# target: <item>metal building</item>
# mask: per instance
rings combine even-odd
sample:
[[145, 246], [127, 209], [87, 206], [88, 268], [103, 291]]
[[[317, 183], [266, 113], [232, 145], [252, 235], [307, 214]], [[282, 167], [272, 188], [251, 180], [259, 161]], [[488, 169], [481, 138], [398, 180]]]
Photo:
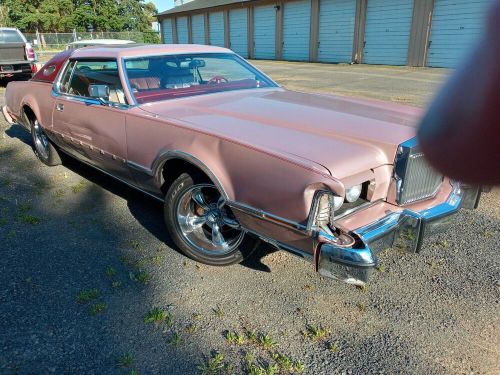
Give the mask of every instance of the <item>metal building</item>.
[[224, 46], [232, 49], [241, 56], [250, 58], [341, 63], [352, 63], [446, 67], [455, 68], [483, 31], [488, 7], [494, 0], [273, 0], [192, 0], [160, 14], [158, 18], [161, 25], [163, 43], [191, 43]]

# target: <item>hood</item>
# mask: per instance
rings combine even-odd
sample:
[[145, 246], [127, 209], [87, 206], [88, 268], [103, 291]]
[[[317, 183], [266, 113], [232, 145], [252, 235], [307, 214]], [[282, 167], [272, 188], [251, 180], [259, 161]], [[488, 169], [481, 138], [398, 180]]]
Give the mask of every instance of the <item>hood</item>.
[[329, 95], [320, 95], [289, 91], [282, 89], [251, 89], [184, 98], [141, 105], [140, 108], [167, 120], [173, 118], [190, 124], [194, 127], [274, 153], [284, 156], [293, 155], [307, 162], [317, 164], [327, 169], [332, 176], [341, 179], [387, 164], [393, 164], [397, 146], [416, 135], [416, 125], [421, 109], [386, 102]]

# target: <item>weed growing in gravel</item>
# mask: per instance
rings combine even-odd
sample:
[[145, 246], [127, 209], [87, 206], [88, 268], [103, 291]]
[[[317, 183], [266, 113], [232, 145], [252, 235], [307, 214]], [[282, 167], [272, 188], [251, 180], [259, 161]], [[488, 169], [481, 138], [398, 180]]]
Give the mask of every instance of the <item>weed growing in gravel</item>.
[[141, 271], [136, 277], [136, 281], [141, 282], [139, 283], [146, 284], [150, 282], [151, 277], [149, 273], [145, 271]]
[[334, 353], [338, 352], [339, 348], [337, 344], [338, 343], [332, 342], [328, 342], [327, 344], [327, 348], [330, 352]]
[[96, 303], [89, 309], [89, 313], [91, 316], [95, 316], [100, 313], [104, 311], [106, 308], [107, 307], [106, 304], [102, 303]]
[[251, 330], [245, 329], [245, 334], [247, 338], [250, 343], [254, 343], [254, 344], [258, 342], [258, 337], [257, 333], [253, 330]]
[[0, 218], [0, 226], [5, 225], [9, 222], [5, 219], [4, 218]]
[[260, 334], [258, 338], [258, 343], [263, 349], [268, 350], [276, 346], [278, 344], [268, 335]]
[[385, 273], [385, 268], [381, 266], [380, 267], [379, 265], [375, 267], [376, 271], [381, 273]]
[[25, 213], [29, 212], [32, 208], [32, 205], [28, 203], [23, 203], [18, 205], [18, 210], [20, 213]]
[[77, 194], [81, 192], [85, 189], [86, 185], [86, 184], [85, 180], [81, 179], [79, 183], [71, 186], [71, 189], [74, 194]]
[[279, 353], [274, 353], [270, 356], [275, 360], [280, 372], [285, 373], [301, 373], [304, 371], [305, 367], [303, 363], [299, 361], [294, 361], [288, 357]]
[[273, 375], [277, 374], [279, 370], [279, 365], [275, 364], [272, 365], [268, 363], [267, 365], [261, 365], [254, 362], [254, 358], [253, 354], [247, 353], [245, 358], [246, 362], [246, 370], [248, 375]]
[[195, 333], [198, 329], [197, 325], [193, 323], [191, 323], [187, 325], [185, 329], [186, 333], [191, 334]]
[[171, 337], [169, 341], [169, 345], [174, 346], [172, 347], [177, 347], [181, 345], [182, 344], [182, 340], [181, 336], [178, 332], [174, 332]]
[[7, 234], [7, 237], [12, 238], [16, 236], [17, 234], [18, 233], [14, 230], [10, 230]]
[[173, 322], [173, 316], [159, 307], [153, 307], [144, 317], [144, 322], [149, 324], [150, 323], [154, 323], [158, 324], [162, 322], [165, 322], [168, 326], [172, 326]]
[[65, 195], [65, 191], [61, 189], [58, 189], [52, 193], [53, 198], [55, 198], [57, 200], [61, 200]]
[[41, 221], [42, 220], [38, 217], [33, 215], [25, 214], [20, 214], [22, 215], [18, 215], [17, 220], [22, 223], [30, 224], [34, 226], [34, 225], [38, 225]]
[[216, 307], [212, 309], [214, 314], [218, 317], [220, 318], [224, 316], [225, 314], [221, 307], [218, 304]]
[[13, 182], [12, 179], [8, 178], [4, 178], [2, 181], [2, 185], [6, 187], [7, 187], [11, 186]]
[[366, 284], [362, 284], [364, 285], [356, 285], [356, 288], [362, 292], [367, 292], [368, 290], [368, 285]]
[[321, 341], [325, 339], [330, 333], [330, 330], [320, 325], [318, 326], [310, 325], [306, 325], [306, 330], [303, 334], [313, 340], [317, 341]]
[[142, 250], [143, 248], [141, 244], [138, 240], [133, 239], [129, 239], [128, 242], [134, 250]]
[[113, 281], [111, 285], [113, 289], [114, 288], [118, 288], [122, 286], [122, 282], [120, 281]]
[[196, 312], [192, 314], [192, 319], [195, 320], [201, 320], [203, 316], [201, 313]]
[[357, 305], [358, 309], [361, 313], [364, 313], [366, 310], [366, 306], [367, 308], [366, 304], [362, 303], [358, 303]]
[[81, 290], [77, 295], [77, 301], [80, 303], [86, 303], [98, 298], [100, 296], [100, 292], [97, 288], [93, 288], [91, 289], [85, 290]]
[[245, 341], [244, 335], [237, 332], [230, 331], [226, 331], [224, 336], [229, 343], [235, 345], [242, 345], [246, 342]]
[[155, 266], [157, 266], [161, 264], [161, 257], [159, 256], [152, 256], [150, 259], [151, 264]]
[[117, 366], [120, 367], [124, 368], [125, 367], [129, 367], [135, 362], [135, 358], [130, 354], [125, 354], [117, 360]]
[[138, 375], [138, 372], [134, 369], [132, 369], [129, 373], [128, 375]]
[[447, 240], [445, 238], [444, 240], [440, 240], [436, 241], [436, 245], [443, 248], [448, 248], [450, 246]]
[[106, 275], [111, 278], [112, 277], [114, 277], [117, 273], [116, 269], [114, 267], [110, 266], [109, 265], [106, 269]]
[[224, 358], [222, 354], [217, 352], [212, 356], [213, 357], [207, 359], [205, 362], [198, 364], [197, 368], [200, 372], [200, 374], [205, 375], [215, 375], [217, 374], [224, 369], [225, 365], [224, 364]]

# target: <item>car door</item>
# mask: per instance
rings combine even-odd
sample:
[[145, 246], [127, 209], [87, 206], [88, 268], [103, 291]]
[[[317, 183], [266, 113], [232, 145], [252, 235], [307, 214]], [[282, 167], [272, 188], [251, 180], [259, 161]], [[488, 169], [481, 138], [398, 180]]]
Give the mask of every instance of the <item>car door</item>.
[[[128, 108], [119, 77], [117, 63], [113, 60], [82, 60], [69, 62], [65, 71], [54, 88], [56, 99], [53, 114], [53, 129], [68, 152], [74, 156], [92, 164], [117, 177], [130, 180], [128, 169], [126, 164], [127, 152], [125, 121], [126, 112]], [[90, 85], [106, 85], [109, 89], [109, 96], [101, 99], [90, 97]]]

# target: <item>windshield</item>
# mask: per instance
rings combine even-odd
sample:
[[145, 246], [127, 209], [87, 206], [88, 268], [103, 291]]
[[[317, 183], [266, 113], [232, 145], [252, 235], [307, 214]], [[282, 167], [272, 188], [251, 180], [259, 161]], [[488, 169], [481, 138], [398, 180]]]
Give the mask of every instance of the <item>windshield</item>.
[[129, 59], [125, 61], [125, 68], [133, 95], [138, 103], [146, 103], [154, 101], [226, 91], [277, 86], [274, 82], [260, 73], [249, 64], [236, 55], [228, 53], [215, 54], [211, 53], [204, 54], [193, 54], [154, 56]]
[[0, 43], [24, 43], [24, 41], [21, 35], [15, 30], [7, 30], [3, 29], [5, 30], [0, 30]]

